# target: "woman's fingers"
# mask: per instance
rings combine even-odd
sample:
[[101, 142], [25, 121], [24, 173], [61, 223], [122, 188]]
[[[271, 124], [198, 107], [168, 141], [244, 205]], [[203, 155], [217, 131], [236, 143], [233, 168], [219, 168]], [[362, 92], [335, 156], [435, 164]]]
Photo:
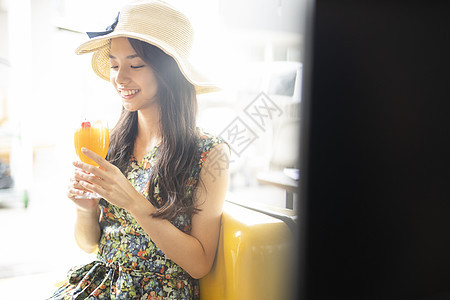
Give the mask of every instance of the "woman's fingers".
[[93, 174], [99, 178], [103, 179], [104, 181], [109, 182], [109, 178], [108, 174], [112, 171], [114, 171], [115, 166], [114, 166], [91, 150], [84, 148], [82, 148], [83, 153], [95, 161], [100, 167], [93, 166], [84, 162], [78, 161], [73, 162], [73, 165], [87, 173]]
[[85, 191], [83, 190], [71, 188], [69, 188], [67, 195], [69, 198], [73, 198], [77, 196], [81, 196], [84, 195]]
[[84, 171], [84, 172], [93, 174], [100, 177], [103, 170], [89, 164], [79, 161], [74, 161], [73, 164], [76, 167]]
[[[79, 181], [77, 180], [73, 177], [72, 179], [71, 177], [68, 187], [68, 193], [69, 195], [70, 191], [76, 191], [81, 190], [81, 192], [87, 192], [83, 186], [79, 184]], [[79, 193], [77, 192], [73, 192], [77, 194]]]
[[93, 174], [79, 171], [75, 171], [75, 178], [77, 182], [77, 183], [74, 184], [80, 185], [80, 181], [83, 181], [98, 185], [102, 183], [103, 179]]
[[94, 166], [78, 161], [73, 163], [75, 167], [80, 169], [75, 170], [74, 181], [73, 186], [78, 189], [89, 192], [96, 193], [100, 195], [103, 195], [105, 191], [104, 186], [106, 183], [104, 179], [107, 177], [107, 172]]
[[89, 157], [99, 165], [101, 169], [105, 170], [109, 167], [110, 163], [100, 156], [94, 152], [84, 147], [81, 148], [82, 153]]
[[100, 167], [96, 167], [79, 161], [74, 162], [73, 164], [77, 169], [74, 176], [81, 188], [97, 194], [108, 201], [120, 207], [124, 207], [129, 204], [130, 195], [134, 196], [137, 192], [118, 168], [90, 150], [82, 147], [82, 152], [97, 163]]
[[99, 195], [104, 195], [105, 191], [101, 186], [97, 185], [95, 185], [91, 183], [84, 181], [80, 182], [80, 184], [86, 189], [93, 193], [97, 193]]
[[67, 195], [70, 199], [74, 200], [74, 197], [78, 196], [82, 196], [85, 192], [90, 192], [84, 188], [79, 182], [79, 181], [74, 178], [71, 178], [68, 187], [67, 191]]

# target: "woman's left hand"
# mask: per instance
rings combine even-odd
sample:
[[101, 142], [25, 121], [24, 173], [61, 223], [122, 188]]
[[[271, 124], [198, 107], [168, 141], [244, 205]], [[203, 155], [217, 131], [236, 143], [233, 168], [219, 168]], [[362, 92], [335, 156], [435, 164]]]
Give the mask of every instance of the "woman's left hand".
[[75, 179], [78, 180], [81, 186], [88, 190], [96, 193], [109, 202], [119, 207], [129, 210], [134, 207], [135, 201], [143, 197], [131, 184], [118, 168], [89, 149], [82, 148], [82, 152], [96, 162], [100, 167], [96, 167], [79, 161], [73, 162], [74, 166], [82, 170], [75, 172]]

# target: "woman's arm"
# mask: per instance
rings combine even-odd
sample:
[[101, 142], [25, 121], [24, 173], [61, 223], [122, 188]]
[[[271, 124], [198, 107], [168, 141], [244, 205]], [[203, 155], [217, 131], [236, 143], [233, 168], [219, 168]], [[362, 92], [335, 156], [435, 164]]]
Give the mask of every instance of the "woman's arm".
[[75, 239], [79, 247], [84, 251], [88, 253], [92, 253], [95, 252], [98, 246], [101, 232], [99, 224], [99, 208], [95, 211], [87, 211], [77, 208], [76, 214], [75, 231]]
[[70, 182], [67, 195], [76, 205], [76, 219], [74, 231], [75, 235], [75, 239], [79, 247], [84, 251], [88, 253], [92, 253], [97, 249], [100, 237], [99, 215], [100, 217], [99, 199], [93, 199], [78, 197], [76, 196], [82, 196], [86, 190], [80, 186], [79, 182], [73, 177]]
[[209, 272], [213, 263], [218, 242], [220, 224], [223, 204], [228, 184], [228, 162], [229, 152], [225, 144], [219, 144], [211, 150], [200, 174], [200, 181], [196, 193], [196, 202], [201, 211], [193, 216], [191, 233], [187, 234], [181, 231], [167, 220], [150, 217], [155, 210], [149, 201], [136, 191], [118, 169], [89, 150], [84, 153], [95, 160], [102, 168], [96, 170], [88, 165], [77, 162], [77, 166], [93, 174], [78, 173], [77, 178], [83, 187], [99, 194], [108, 201], [129, 211], [144, 230], [161, 250], [171, 259], [189, 273], [193, 278], [201, 278]]

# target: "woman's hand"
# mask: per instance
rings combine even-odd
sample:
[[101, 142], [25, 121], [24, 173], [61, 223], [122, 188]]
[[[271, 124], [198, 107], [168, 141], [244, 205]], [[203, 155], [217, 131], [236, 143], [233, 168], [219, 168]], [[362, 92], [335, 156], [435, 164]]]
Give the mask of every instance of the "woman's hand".
[[75, 174], [75, 180], [78, 181], [77, 185], [86, 190], [96, 193], [109, 202], [117, 206], [130, 211], [136, 207], [138, 200], [142, 200], [143, 197], [131, 184], [118, 168], [107, 161], [89, 149], [82, 148], [82, 152], [96, 162], [99, 166], [99, 168], [79, 161], [74, 162], [74, 166], [80, 169]]
[[[70, 180], [68, 188], [67, 197], [73, 201], [76, 205], [78, 209], [87, 212], [96, 212], [100, 198], [89, 197], [84, 194], [89, 191], [84, 188], [80, 185], [79, 181], [75, 178], [76, 176], [75, 174]], [[79, 171], [74, 171], [77, 172]]]

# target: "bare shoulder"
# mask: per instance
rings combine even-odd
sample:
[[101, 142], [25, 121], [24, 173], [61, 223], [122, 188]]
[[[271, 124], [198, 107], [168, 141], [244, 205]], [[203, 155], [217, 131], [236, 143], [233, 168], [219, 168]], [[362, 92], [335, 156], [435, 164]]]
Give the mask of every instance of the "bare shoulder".
[[201, 209], [200, 213], [194, 216], [194, 220], [206, 215], [212, 216], [221, 214], [226, 193], [228, 186], [230, 150], [227, 144], [223, 143], [220, 143], [211, 148], [200, 173], [200, 180], [196, 190], [196, 197], [197, 207]]
[[218, 179], [218, 181], [226, 179], [228, 177], [228, 173], [230, 156], [230, 151], [229, 146], [225, 143], [220, 143], [211, 148], [201, 171], [200, 176], [203, 181], [209, 181], [209, 183], [215, 183]]

